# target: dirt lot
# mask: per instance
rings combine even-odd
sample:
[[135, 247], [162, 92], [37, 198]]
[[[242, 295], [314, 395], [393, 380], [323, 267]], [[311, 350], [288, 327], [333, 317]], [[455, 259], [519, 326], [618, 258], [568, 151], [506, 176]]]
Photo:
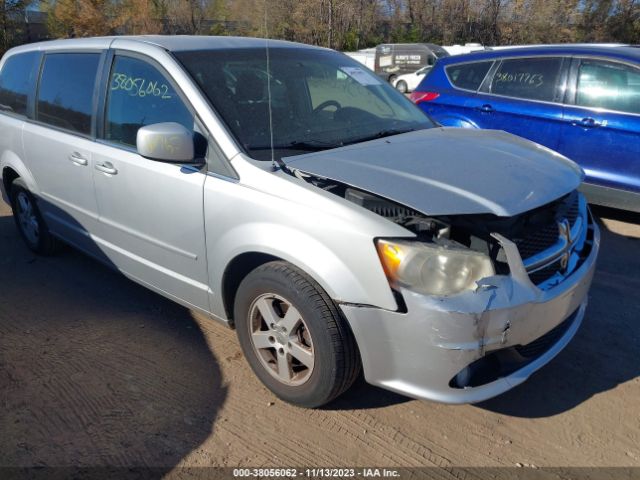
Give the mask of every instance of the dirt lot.
[[408, 399], [359, 382], [350, 392], [324, 410], [302, 410], [281, 403], [259, 384], [242, 357], [234, 332], [176, 305], [68, 248], [53, 258], [36, 258], [20, 242], [8, 207], [0, 205], [0, 465], [21, 466], [99, 465], [157, 466], [167, 473], [181, 466], [467, 466], [513, 466], [517, 463], [540, 466], [640, 466], [640, 217], [609, 210], [597, 210], [604, 217], [602, 251], [586, 320], [572, 343], [553, 362], [520, 387], [492, 401], [473, 406], [449, 406]]

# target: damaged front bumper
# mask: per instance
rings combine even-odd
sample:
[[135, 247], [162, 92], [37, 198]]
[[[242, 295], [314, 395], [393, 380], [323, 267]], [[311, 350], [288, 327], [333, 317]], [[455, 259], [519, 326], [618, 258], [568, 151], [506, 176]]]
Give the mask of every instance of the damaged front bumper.
[[600, 238], [597, 224], [590, 220], [584, 253], [577, 268], [559, 284], [543, 291], [531, 282], [515, 245], [505, 238], [500, 237], [510, 268], [510, 275], [490, 277], [480, 282], [478, 289], [451, 297], [430, 297], [405, 290], [400, 291], [406, 303], [406, 313], [346, 304], [340, 306], [352, 328], [360, 350], [365, 377], [369, 383], [416, 398], [454, 404], [479, 402], [500, 394], [520, 384], [559, 353], [574, 336], [582, 321], [587, 303], [587, 295], [594, 273]]

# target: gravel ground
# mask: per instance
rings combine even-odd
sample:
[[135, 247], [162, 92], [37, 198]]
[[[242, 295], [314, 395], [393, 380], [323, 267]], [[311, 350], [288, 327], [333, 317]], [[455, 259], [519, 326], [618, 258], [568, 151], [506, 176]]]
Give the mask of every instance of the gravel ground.
[[2, 204], [0, 212], [0, 466], [155, 466], [162, 473], [174, 473], [182, 466], [510, 466], [640, 466], [640, 217], [606, 209], [595, 211], [602, 219], [602, 249], [586, 319], [574, 340], [554, 361], [521, 386], [493, 400], [479, 405], [451, 406], [413, 400], [369, 386], [361, 380], [348, 393], [325, 409], [312, 411], [295, 408], [277, 400], [254, 378], [241, 354], [234, 332], [156, 295], [69, 248], [52, 258], [35, 257], [20, 243], [9, 208]]

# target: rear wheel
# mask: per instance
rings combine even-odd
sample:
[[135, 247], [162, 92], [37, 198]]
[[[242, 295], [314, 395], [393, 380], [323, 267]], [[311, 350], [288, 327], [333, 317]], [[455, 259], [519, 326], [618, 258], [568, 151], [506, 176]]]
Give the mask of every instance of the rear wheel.
[[403, 80], [401, 80], [396, 83], [396, 89], [403, 94], [408, 92], [408, 87], [407, 83]]
[[57, 241], [50, 233], [40, 212], [35, 198], [21, 178], [18, 178], [12, 183], [10, 192], [11, 204], [16, 224], [21, 236], [29, 248], [36, 253], [43, 255], [49, 255], [55, 252], [58, 245]]
[[237, 292], [234, 311], [236, 328], [241, 346], [249, 364], [261, 381], [276, 395], [287, 402], [304, 407], [318, 407], [334, 399], [350, 387], [360, 371], [360, 361], [355, 341], [347, 323], [326, 293], [310, 278], [300, 270], [285, 262], [275, 261], [258, 267], [243, 280]]

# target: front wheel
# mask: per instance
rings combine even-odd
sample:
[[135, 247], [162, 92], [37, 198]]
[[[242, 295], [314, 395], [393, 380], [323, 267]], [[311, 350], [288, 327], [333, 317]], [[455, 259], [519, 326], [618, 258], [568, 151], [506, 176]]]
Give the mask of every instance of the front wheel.
[[401, 80], [396, 83], [396, 89], [400, 92], [404, 94], [406, 94], [408, 91], [408, 87], [407, 83], [403, 80]]
[[328, 403], [349, 388], [360, 371], [360, 360], [355, 340], [348, 325], [335, 305], [321, 287], [299, 269], [285, 262], [277, 261], [259, 266], [243, 280], [236, 295], [234, 314], [237, 334], [246, 359], [257, 376], [278, 397], [295, 405], [312, 408]]

